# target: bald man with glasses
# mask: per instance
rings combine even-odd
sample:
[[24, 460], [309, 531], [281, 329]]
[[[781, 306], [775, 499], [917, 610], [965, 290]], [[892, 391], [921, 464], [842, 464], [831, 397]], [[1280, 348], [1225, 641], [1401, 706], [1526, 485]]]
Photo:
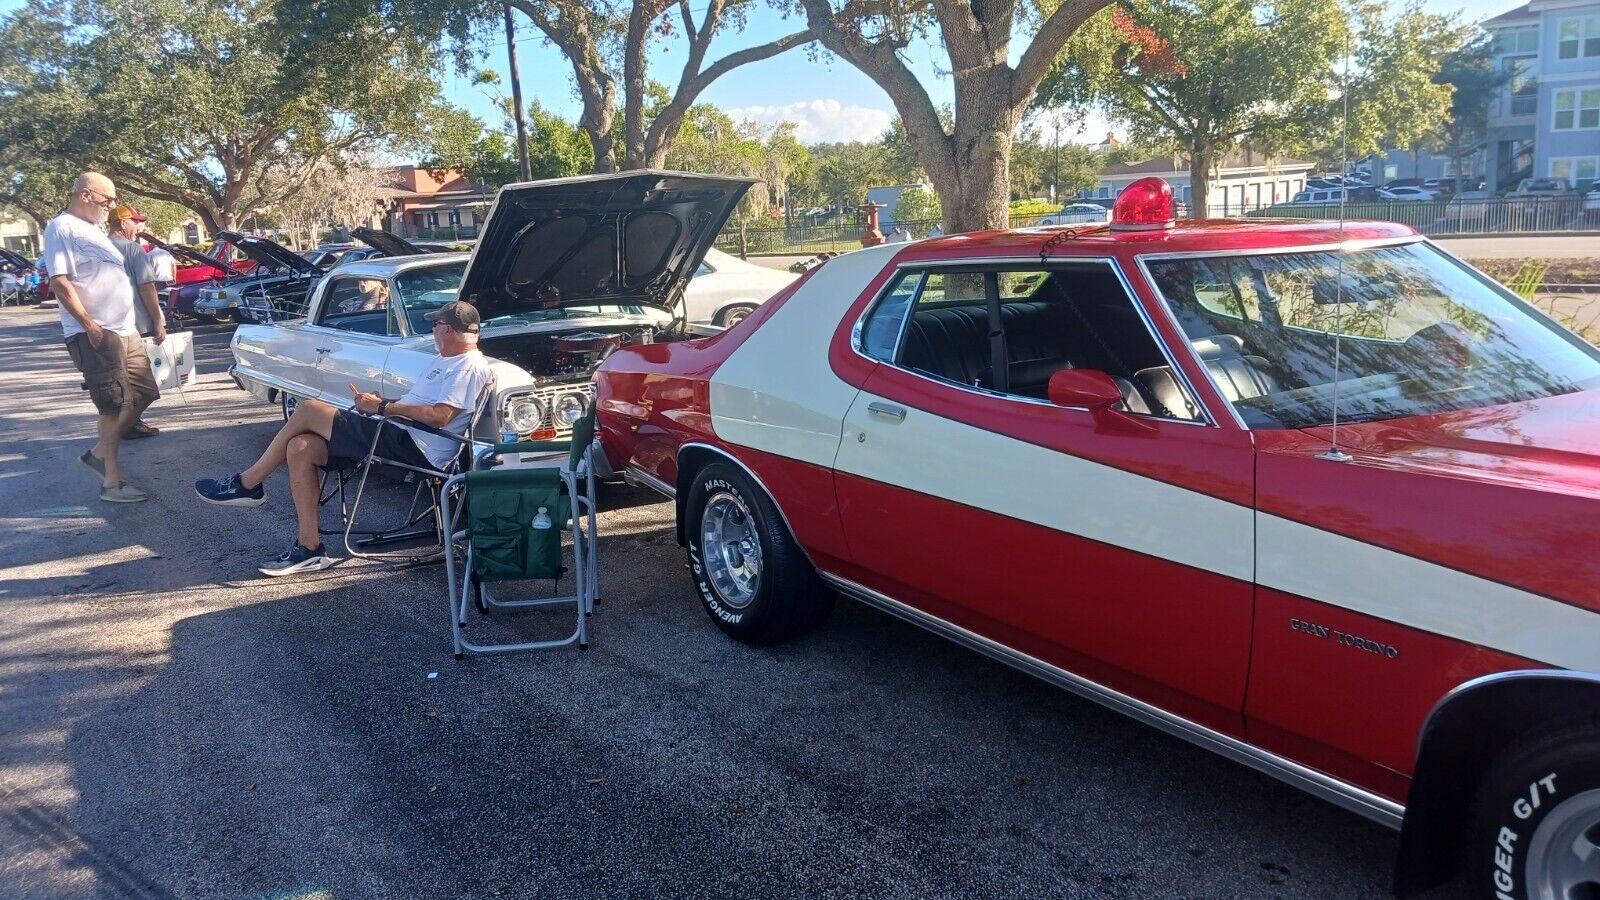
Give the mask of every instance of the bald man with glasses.
[[60, 309], [60, 319], [69, 354], [81, 374], [97, 413], [98, 442], [78, 459], [101, 480], [100, 500], [122, 504], [147, 500], [144, 491], [126, 482], [119, 458], [121, 438], [160, 394], [136, 323], [134, 291], [126, 273], [124, 258], [103, 228], [117, 201], [116, 188], [108, 177], [89, 171], [75, 179], [68, 208], [49, 223], [44, 234], [44, 265]]

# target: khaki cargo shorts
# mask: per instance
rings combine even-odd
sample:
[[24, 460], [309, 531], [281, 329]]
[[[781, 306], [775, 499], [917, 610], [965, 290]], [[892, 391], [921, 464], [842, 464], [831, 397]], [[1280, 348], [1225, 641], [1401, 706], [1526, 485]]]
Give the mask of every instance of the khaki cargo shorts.
[[104, 330], [100, 347], [94, 347], [84, 333], [75, 334], [66, 341], [67, 350], [77, 368], [84, 376], [83, 386], [101, 415], [117, 415], [126, 403], [142, 409], [160, 396], [143, 340], [139, 335], [123, 336]]

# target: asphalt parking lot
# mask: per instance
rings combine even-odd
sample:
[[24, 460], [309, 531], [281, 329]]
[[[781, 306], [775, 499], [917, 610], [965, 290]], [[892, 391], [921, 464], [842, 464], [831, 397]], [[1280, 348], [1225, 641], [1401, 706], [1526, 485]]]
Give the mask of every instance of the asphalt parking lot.
[[1267, 897], [1350, 898], [1387, 896], [1394, 833], [849, 601], [819, 632], [784, 646], [756, 650], [725, 639], [698, 607], [671, 532], [671, 506], [632, 488], [608, 488], [601, 522], [603, 598], [589, 651], [453, 660], [439, 567], [395, 571], [352, 561], [299, 580], [263, 580], [254, 567], [292, 540], [292, 512], [281, 473], [260, 510], [208, 507], [191, 492], [196, 477], [233, 472], [255, 456], [280, 416], [226, 379], [227, 331], [199, 335], [199, 383], [166, 397], [146, 416], [163, 434], [127, 445], [125, 465], [152, 502], [111, 507], [73, 458], [91, 443], [92, 411], [63, 350], [54, 311], [0, 310], [0, 896], [7, 897], [894, 897]]

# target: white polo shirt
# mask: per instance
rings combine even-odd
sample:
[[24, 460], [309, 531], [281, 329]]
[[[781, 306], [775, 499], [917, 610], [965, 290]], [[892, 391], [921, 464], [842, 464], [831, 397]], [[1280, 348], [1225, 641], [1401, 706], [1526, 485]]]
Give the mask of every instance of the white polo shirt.
[[[67, 276], [91, 319], [108, 331], [125, 336], [137, 336], [133, 289], [124, 266], [124, 258], [101, 227], [64, 211], [48, 223], [44, 235], [43, 266], [50, 277]], [[65, 338], [69, 338], [85, 330], [58, 299], [60, 321]]]

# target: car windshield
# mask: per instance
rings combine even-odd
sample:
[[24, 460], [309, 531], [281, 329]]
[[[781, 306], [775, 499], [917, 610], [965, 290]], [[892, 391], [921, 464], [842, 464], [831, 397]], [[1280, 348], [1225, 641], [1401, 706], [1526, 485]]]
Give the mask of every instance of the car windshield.
[[1156, 260], [1147, 264], [1154, 282], [1219, 388], [1248, 426], [1255, 428], [1300, 428], [1332, 422], [1336, 396], [1339, 421], [1370, 421], [1489, 406], [1557, 395], [1600, 386], [1600, 352], [1424, 242], [1354, 251]]
[[401, 272], [394, 277], [396, 292], [407, 317], [411, 334], [430, 334], [433, 326], [423, 318], [428, 313], [457, 298], [466, 263], [462, 261], [453, 264], [412, 268]]

